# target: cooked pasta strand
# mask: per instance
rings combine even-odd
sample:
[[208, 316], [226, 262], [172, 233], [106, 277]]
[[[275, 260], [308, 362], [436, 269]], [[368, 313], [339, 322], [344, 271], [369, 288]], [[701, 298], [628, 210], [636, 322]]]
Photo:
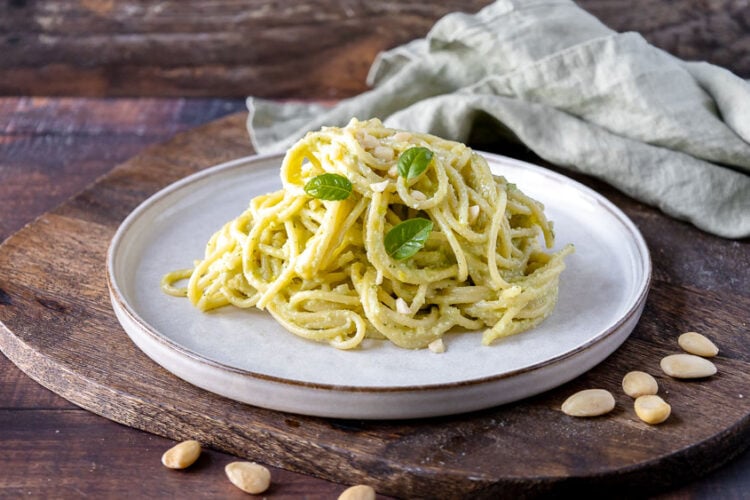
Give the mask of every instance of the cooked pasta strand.
[[[356, 348], [366, 337], [387, 339], [403, 348], [421, 348], [455, 328], [482, 330], [481, 341], [485, 345], [536, 326], [552, 312], [557, 300], [559, 276], [565, 267], [563, 259], [573, 250], [571, 244], [554, 254], [544, 252], [540, 239], [550, 249], [555, 237], [541, 205], [501, 177], [493, 176], [484, 158], [464, 145], [429, 135], [387, 129], [376, 119], [361, 121], [354, 119], [344, 128], [329, 127], [306, 135], [287, 152], [281, 170], [283, 189], [251, 199], [248, 209], [215, 233], [207, 243], [204, 257], [191, 269], [169, 272], [162, 278], [161, 288], [170, 295], [185, 296], [202, 312], [227, 305], [267, 309], [284, 328], [303, 338], [327, 343], [339, 349]], [[387, 251], [386, 236], [395, 225], [418, 216], [434, 223], [421, 251], [400, 261]], [[319, 200], [304, 191], [308, 180], [325, 173], [343, 175], [353, 186], [348, 198], [338, 201]], [[423, 172], [410, 179], [398, 174], [398, 157], [413, 146], [427, 148], [433, 155]], [[178, 287], [175, 283], [187, 279], [187, 287]]]

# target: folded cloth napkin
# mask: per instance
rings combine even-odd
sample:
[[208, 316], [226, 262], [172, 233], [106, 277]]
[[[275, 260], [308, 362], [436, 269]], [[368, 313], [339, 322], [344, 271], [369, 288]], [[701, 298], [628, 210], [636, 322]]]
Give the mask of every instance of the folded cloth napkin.
[[377, 117], [390, 127], [426, 132], [466, 143], [477, 126], [506, 140], [510, 136], [553, 164], [598, 177], [633, 197], [711, 233], [730, 238], [750, 237], [750, 84], [725, 69], [702, 62], [685, 62], [647, 43], [639, 34], [614, 32], [569, 0], [499, 0], [474, 15], [454, 13], [440, 19], [426, 37], [378, 55], [367, 78], [372, 90], [329, 107], [302, 103], [284, 103], [248, 98], [248, 129], [258, 152], [284, 149], [307, 132], [325, 126], [344, 126], [353, 116], [362, 119]]

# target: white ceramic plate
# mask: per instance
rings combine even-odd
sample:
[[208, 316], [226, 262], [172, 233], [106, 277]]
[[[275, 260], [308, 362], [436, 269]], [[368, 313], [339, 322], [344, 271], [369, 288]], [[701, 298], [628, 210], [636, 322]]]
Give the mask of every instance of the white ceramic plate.
[[486, 154], [492, 170], [545, 204], [547, 216], [555, 222], [558, 247], [572, 241], [577, 247], [561, 277], [558, 306], [541, 326], [486, 347], [480, 344], [480, 333], [452, 334], [446, 337], [447, 351], [439, 355], [426, 350], [404, 350], [384, 341], [366, 340], [358, 350], [344, 351], [297, 337], [279, 326], [267, 312], [227, 307], [204, 314], [193, 308], [187, 299], [168, 296], [159, 289], [163, 273], [190, 265], [203, 255], [205, 242], [223, 223], [239, 215], [253, 196], [279, 189], [280, 155], [248, 157], [210, 168], [167, 187], [140, 205], [122, 224], [113, 239], [108, 254], [108, 278], [113, 307], [125, 331], [142, 351], [173, 374], [206, 390], [252, 405], [302, 414], [343, 418], [382, 419], [429, 417], [471, 411], [521, 399], [551, 389], [583, 373], [611, 354], [629, 336], [641, 313], [650, 283], [651, 266], [647, 247], [637, 228], [620, 210], [592, 190], [564, 176], [522, 161]]

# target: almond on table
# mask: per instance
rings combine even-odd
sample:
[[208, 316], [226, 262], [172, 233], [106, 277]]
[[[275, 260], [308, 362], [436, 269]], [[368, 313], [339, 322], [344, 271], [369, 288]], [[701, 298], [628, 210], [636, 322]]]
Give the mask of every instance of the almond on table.
[[199, 442], [195, 440], [188, 440], [177, 444], [164, 453], [161, 460], [164, 466], [173, 469], [183, 469], [188, 467], [196, 461], [200, 455], [201, 451], [201, 446]]
[[236, 461], [225, 466], [225, 472], [229, 480], [238, 488], [247, 493], [254, 494], [261, 494], [269, 488], [271, 481], [270, 471], [262, 465], [252, 462], [248, 462]]

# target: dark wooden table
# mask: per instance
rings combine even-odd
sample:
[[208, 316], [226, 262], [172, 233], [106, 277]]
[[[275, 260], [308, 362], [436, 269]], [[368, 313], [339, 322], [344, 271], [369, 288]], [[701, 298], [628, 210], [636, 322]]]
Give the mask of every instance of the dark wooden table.
[[[170, 441], [119, 425], [80, 409], [33, 382], [5, 358], [0, 358], [0, 496], [117, 496], [131, 490], [142, 495], [207, 497], [239, 494], [223, 477], [223, 466], [233, 458], [215, 451], [207, 452], [196, 468], [184, 473], [169, 471], [159, 465], [160, 454], [171, 445]], [[180, 131], [224, 114], [242, 109], [243, 101], [218, 99], [138, 99], [2, 98], [0, 104], [0, 184], [0, 238], [4, 239], [23, 225], [78, 191], [98, 176], [151, 144], [162, 141]], [[737, 460], [707, 477], [664, 494], [665, 498], [741, 498], [750, 487], [750, 454], [746, 453]], [[343, 486], [274, 468], [273, 498], [334, 498]], [[685, 241], [674, 241], [686, 229], [678, 224], [679, 231], [649, 232], [645, 235], [653, 252]], [[691, 272], [662, 268], [663, 257], [655, 256], [659, 279], [685, 279]], [[702, 262], [692, 262], [692, 272], [699, 272]], [[694, 286], [706, 286], [705, 280], [696, 279]], [[731, 247], [731, 242], [720, 242], [722, 246]]]
[[[11, 95], [0, 99], [0, 241], [131, 156], [184, 130], [245, 107], [239, 96], [249, 93], [271, 97], [337, 98], [364, 90], [364, 74], [376, 52], [423, 34], [440, 14], [455, 9], [476, 10], [487, 1], [446, 2], [438, 11], [419, 6], [420, 2], [384, 2], [368, 8], [365, 2], [312, 2], [280, 13], [274, 2], [252, 1], [252, 8], [237, 10], [236, 2], [215, 2], [211, 11], [199, 12], [200, 2], [126, 2], [69, 0], [60, 2], [14, 0], [0, 4], [0, 94]], [[80, 409], [32, 381], [4, 357], [0, 356], [0, 497], [242, 497], [223, 477], [223, 467], [233, 457], [209, 450], [190, 472], [176, 473], [159, 466], [159, 457], [172, 442], [109, 421]], [[642, 1], [637, 3], [588, 0], [579, 3], [618, 30], [638, 30], [654, 43], [679, 56], [716, 62], [747, 78], [750, 74], [749, 30], [750, 10], [744, 1]], [[750, 490], [750, 453], [746, 452], [728, 465], [700, 479], [663, 493], [663, 498], [744, 498]], [[268, 494], [275, 498], [334, 498], [344, 486], [273, 468], [274, 485]], [[710, 272], [700, 260], [692, 260], [685, 269], [661, 267], [659, 280], [674, 280], [678, 286], [702, 288], [712, 284], [697, 273]], [[681, 236], [694, 231], [651, 231], [646, 236], [652, 251], [664, 251], [678, 245], [691, 245]], [[738, 245], [745, 256], [749, 244], [710, 240], [718, 249]], [[110, 99], [18, 96], [22, 95], [119, 96]], [[205, 51], [198, 56], [190, 43], [200, 40]], [[218, 96], [234, 97], [184, 99], [176, 96]], [[232, 37], [237, 29], [256, 37]], [[167, 98], [121, 97], [131, 95], [172, 96]]]
[[[204, 453], [196, 468], [186, 473], [175, 473], [160, 466], [160, 456], [173, 442], [117, 424], [82, 410], [33, 381], [0, 354], [0, 497], [99, 497], [202, 497], [243, 498], [243, 494], [225, 479], [222, 467], [234, 457], [214, 451]], [[150, 145], [163, 141], [178, 132], [245, 107], [242, 100], [204, 99], [99, 99], [0, 98], [0, 241], [63, 201], [112, 168]], [[271, 492], [275, 498], [334, 498], [344, 487], [277, 469], [273, 473], [274, 487]]]

